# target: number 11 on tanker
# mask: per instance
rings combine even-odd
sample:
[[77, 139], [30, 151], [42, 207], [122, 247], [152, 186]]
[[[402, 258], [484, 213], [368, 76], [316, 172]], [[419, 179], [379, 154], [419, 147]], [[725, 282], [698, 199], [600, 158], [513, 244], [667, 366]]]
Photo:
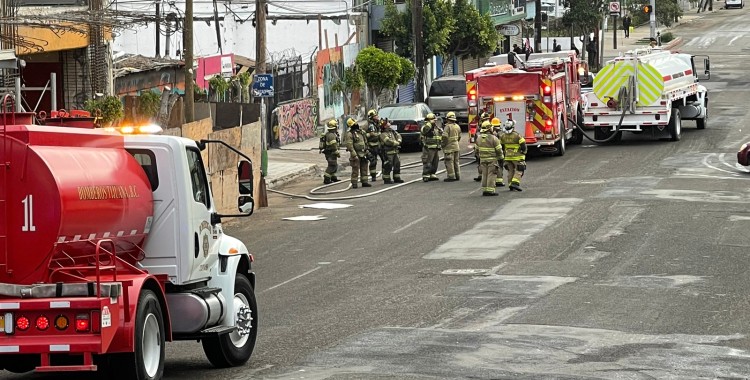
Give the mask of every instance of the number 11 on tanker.
[[22, 227], [22, 232], [32, 232], [36, 231], [33, 220], [33, 195], [29, 194], [24, 199], [22, 202], [24, 206], [24, 223]]

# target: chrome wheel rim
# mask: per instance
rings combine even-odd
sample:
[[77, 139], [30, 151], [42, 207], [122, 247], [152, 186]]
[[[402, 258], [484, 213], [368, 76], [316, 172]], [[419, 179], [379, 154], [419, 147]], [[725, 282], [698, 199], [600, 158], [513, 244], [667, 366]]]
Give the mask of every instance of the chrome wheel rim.
[[252, 323], [253, 319], [252, 314], [247, 297], [244, 294], [238, 293], [234, 295], [233, 303], [235, 314], [235, 323], [236, 329], [230, 335], [230, 339], [235, 347], [240, 348], [246, 344], [249, 338], [250, 332], [253, 328]]
[[142, 336], [142, 345], [141, 349], [143, 358], [144, 369], [149, 377], [155, 377], [159, 369], [161, 358], [161, 339], [158, 320], [154, 314], [148, 314], [145, 319]]

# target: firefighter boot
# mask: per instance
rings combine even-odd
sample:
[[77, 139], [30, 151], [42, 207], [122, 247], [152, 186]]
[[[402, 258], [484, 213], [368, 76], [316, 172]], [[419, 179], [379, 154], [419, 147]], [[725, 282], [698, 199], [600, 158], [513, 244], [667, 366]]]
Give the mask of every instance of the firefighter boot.
[[367, 182], [363, 182], [362, 185], [363, 189], [365, 187], [372, 187], [372, 185], [371, 184]]
[[399, 177], [398, 178], [394, 178], [394, 183], [404, 183], [404, 180]]
[[324, 182], [322, 183], [327, 184], [328, 184], [332, 183], [331, 178], [327, 176], [324, 176]]
[[339, 182], [339, 180], [336, 176], [332, 176], [331, 178], [331, 182]]
[[522, 191], [522, 189], [518, 183], [511, 183], [510, 187], [509, 185], [509, 190], [511, 191], [515, 190], [516, 191]]
[[499, 194], [495, 192], [490, 192], [486, 191], [481, 195], [486, 196], [498, 196]]
[[374, 183], [376, 180], [376, 175], [374, 174], [372, 176], [371, 174], [371, 179]]
[[447, 182], [454, 182], [459, 180], [455, 178], [454, 178], [446, 178], [442, 181]]
[[496, 181], [495, 185], [497, 186], [495, 187], [504, 187], [505, 185], [503, 181]]
[[393, 182], [390, 178], [386, 178], [385, 180], [384, 178], [384, 184], [393, 184]]

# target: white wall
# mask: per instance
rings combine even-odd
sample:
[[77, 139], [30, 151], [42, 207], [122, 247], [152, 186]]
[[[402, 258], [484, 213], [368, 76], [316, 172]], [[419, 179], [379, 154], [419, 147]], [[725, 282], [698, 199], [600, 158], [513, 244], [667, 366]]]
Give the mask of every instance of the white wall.
[[[303, 61], [308, 61], [313, 50], [318, 47], [318, 21], [278, 21], [275, 26], [269, 20], [266, 27], [268, 60], [272, 62], [286, 57], [303, 56]], [[232, 14], [224, 4], [229, 4], [219, 0], [217, 13], [225, 19], [220, 23], [221, 29], [223, 53], [234, 53], [255, 59], [256, 53], [255, 29], [252, 25], [251, 15], [254, 10], [254, 3], [231, 4]], [[141, 24], [134, 28], [118, 31], [115, 37], [113, 50], [153, 57], [155, 53], [155, 26], [153, 22], [146, 25]], [[214, 55], [219, 53], [214, 24], [209, 25], [203, 21], [194, 21], [194, 57]], [[330, 1], [322, 0], [318, 2], [303, 2], [293, 1], [281, 3], [285, 6], [311, 13], [340, 11], [344, 15], [351, 1]], [[354, 30], [354, 26], [350, 26], [343, 20], [339, 26], [329, 20], [323, 20], [322, 29], [328, 31], [329, 46], [335, 46], [335, 35], [338, 34], [339, 44], [343, 44]], [[126, 0], [119, 0], [112, 5], [112, 9], [134, 11], [154, 15], [156, 5]], [[205, 0], [194, 0], [194, 17], [213, 17], [213, 3]], [[182, 44], [181, 31], [170, 36], [170, 57], [179, 58], [178, 52]], [[184, 1], [177, 0], [173, 7], [162, 2], [163, 13], [174, 12], [180, 17], [184, 14]], [[269, 15], [277, 15], [292, 12], [269, 5]], [[161, 56], [164, 56], [166, 37], [161, 35]], [[236, 17], [248, 20], [243, 23], [235, 22]], [[164, 34], [165, 25], [161, 26]]]

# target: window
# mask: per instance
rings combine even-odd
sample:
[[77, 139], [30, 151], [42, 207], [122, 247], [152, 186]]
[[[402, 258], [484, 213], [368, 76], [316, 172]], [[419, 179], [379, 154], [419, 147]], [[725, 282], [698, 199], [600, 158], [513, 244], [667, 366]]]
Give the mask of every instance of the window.
[[382, 118], [392, 120], [414, 120], [418, 115], [420, 111], [418, 107], [412, 106], [396, 106], [392, 107], [387, 107], [381, 108], [378, 112], [379, 117]]
[[152, 191], [156, 191], [159, 185], [158, 171], [157, 170], [155, 155], [152, 151], [143, 149], [126, 149], [136, 160], [143, 169], [150, 183], [151, 189]]
[[201, 156], [199, 150], [187, 148], [187, 155], [189, 173], [192, 185], [193, 196], [195, 201], [204, 204], [207, 208], [211, 207], [208, 195], [208, 184]]
[[430, 88], [429, 95], [430, 97], [449, 96], [466, 96], [466, 82], [463, 80], [437, 80], [432, 83]]

